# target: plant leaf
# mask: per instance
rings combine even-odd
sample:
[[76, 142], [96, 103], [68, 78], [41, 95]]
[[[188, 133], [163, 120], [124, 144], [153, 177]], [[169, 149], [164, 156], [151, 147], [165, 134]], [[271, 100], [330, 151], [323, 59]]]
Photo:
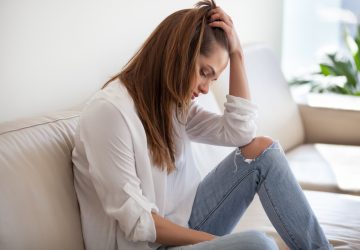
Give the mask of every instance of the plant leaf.
[[354, 39], [355, 43], [356, 44], [358, 49], [356, 53], [353, 56], [354, 61], [358, 72], [359, 70], [360, 72], [360, 26], [359, 24], [358, 29], [356, 35]]
[[328, 87], [328, 91], [337, 93], [342, 94], [351, 94], [347, 88], [342, 87], [335, 85], [331, 85], [333, 86]]
[[297, 78], [295, 79], [293, 79], [289, 81], [289, 85], [292, 86], [301, 85], [308, 84], [312, 82], [312, 80], [299, 79]]
[[346, 60], [342, 61], [336, 59], [335, 55], [328, 55], [328, 57], [331, 61], [333, 65], [332, 69], [335, 73], [336, 71], [337, 76], [341, 76], [341, 75], [346, 77], [347, 81], [345, 85], [351, 89], [356, 87], [357, 83], [357, 71], [358, 70], [354, 69], [353, 65], [350, 60]]
[[336, 74], [331, 68], [331, 66], [324, 64], [321, 63], [319, 64], [320, 68], [320, 73], [325, 76], [330, 76], [328, 75]]
[[[355, 66], [357, 71], [360, 71], [360, 50], [359, 52], [360, 46], [360, 39], [357, 39], [357, 42], [356, 39], [357, 37], [354, 38], [352, 37], [347, 29], [346, 28], [344, 32], [345, 34], [345, 42], [347, 46], [350, 51], [354, 61]], [[358, 31], [357, 36], [359, 36], [360, 35]]]
[[332, 65], [324, 63], [320, 63], [321, 74], [325, 76], [331, 75], [336, 76], [341, 76], [343, 75], [341, 71], [337, 69], [334, 65]]

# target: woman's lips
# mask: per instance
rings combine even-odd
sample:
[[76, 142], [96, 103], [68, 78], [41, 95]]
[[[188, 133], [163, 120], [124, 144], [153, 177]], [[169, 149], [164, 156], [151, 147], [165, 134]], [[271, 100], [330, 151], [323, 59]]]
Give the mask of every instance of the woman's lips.
[[198, 94], [194, 93], [193, 94], [191, 98], [192, 99], [196, 98], [197, 96], [198, 98]]

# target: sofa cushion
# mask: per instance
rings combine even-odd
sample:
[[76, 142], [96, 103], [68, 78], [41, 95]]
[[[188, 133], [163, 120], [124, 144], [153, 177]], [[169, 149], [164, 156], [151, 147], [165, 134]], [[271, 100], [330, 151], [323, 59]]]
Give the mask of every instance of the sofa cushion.
[[[360, 197], [356, 196], [313, 191], [306, 191], [305, 194], [324, 231], [325, 234], [335, 249], [360, 249], [360, 214], [355, 211], [360, 211]], [[284, 249], [288, 249], [267, 217], [259, 199], [256, 195], [254, 200], [240, 220], [233, 232], [237, 232], [251, 230], [257, 230], [265, 232], [275, 238], [281, 250]]]
[[348, 193], [360, 195], [360, 146], [337, 145], [327, 144], [304, 144], [286, 153], [292, 170], [303, 189], [343, 193]]
[[73, 177], [71, 156], [73, 145], [73, 136], [77, 123], [79, 111], [72, 111], [54, 115], [44, 116], [38, 119], [28, 119], [19, 121], [0, 124], [0, 249], [83, 249], [83, 243], [78, 205], [73, 183]]

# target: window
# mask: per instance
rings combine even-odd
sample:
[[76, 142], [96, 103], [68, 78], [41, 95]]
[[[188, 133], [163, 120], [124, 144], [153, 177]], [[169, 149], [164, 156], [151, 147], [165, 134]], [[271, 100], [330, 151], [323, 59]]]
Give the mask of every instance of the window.
[[360, 0], [284, 0], [283, 42], [282, 61], [282, 68], [285, 76], [288, 80], [295, 76], [312, 71], [318, 70], [318, 64], [320, 59], [326, 52], [339, 51], [346, 53], [344, 38], [344, 29], [347, 28], [354, 37], [360, 14]]

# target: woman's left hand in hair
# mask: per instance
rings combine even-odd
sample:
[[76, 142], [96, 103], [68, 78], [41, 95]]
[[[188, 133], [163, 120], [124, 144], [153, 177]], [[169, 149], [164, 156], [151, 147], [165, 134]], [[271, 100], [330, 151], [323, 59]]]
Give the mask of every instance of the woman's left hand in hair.
[[209, 11], [208, 15], [209, 21], [209, 25], [212, 27], [217, 27], [223, 29], [227, 35], [228, 40], [229, 44], [230, 55], [233, 53], [239, 51], [242, 55], [242, 49], [240, 43], [240, 41], [234, 27], [231, 17], [224, 12], [220, 7], [216, 7], [216, 8]]
[[226, 14], [219, 6], [214, 9], [210, 10], [208, 15], [209, 21], [209, 25], [212, 27], [217, 27], [222, 29], [226, 34], [228, 39], [229, 45], [230, 68], [229, 87], [229, 95], [241, 97], [250, 100], [250, 93], [246, 73], [245, 67], [243, 59], [243, 53], [239, 38], [236, 32], [232, 21], [229, 15]]

